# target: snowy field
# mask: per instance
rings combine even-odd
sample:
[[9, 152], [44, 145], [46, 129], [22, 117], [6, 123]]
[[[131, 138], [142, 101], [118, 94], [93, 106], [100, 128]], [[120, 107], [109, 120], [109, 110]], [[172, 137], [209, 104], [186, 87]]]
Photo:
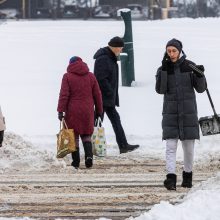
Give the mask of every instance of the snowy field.
[[[65, 166], [64, 162], [60, 162], [55, 159], [56, 143], [55, 135], [59, 129], [59, 123], [56, 110], [61, 80], [64, 73], [70, 57], [76, 55], [82, 57], [92, 72], [94, 63], [93, 56], [97, 49], [106, 46], [110, 38], [116, 35], [123, 36], [124, 30], [124, 25], [122, 21], [12, 21], [0, 24], [0, 68], [1, 72], [0, 89], [0, 104], [6, 118], [7, 130], [14, 133], [8, 133], [5, 148], [0, 149], [0, 174], [15, 167], [23, 169], [32, 169], [43, 168], [48, 165], [60, 167]], [[135, 62], [135, 69], [136, 87], [119, 87], [120, 102], [120, 108], [118, 108], [124, 128], [130, 143], [137, 143], [142, 146], [132, 154], [138, 156], [164, 158], [165, 149], [161, 137], [161, 128], [162, 96], [157, 94], [154, 89], [156, 69], [160, 66], [167, 41], [174, 37], [183, 42], [183, 49], [188, 59], [205, 66], [209, 90], [213, 99], [217, 113], [220, 113], [220, 104], [219, 99], [220, 89], [219, 85], [220, 75], [218, 70], [220, 47], [220, 19], [173, 19], [162, 21], [133, 21], [133, 31]], [[220, 219], [220, 179], [219, 175], [203, 185], [197, 186], [192, 190], [183, 203], [175, 206], [164, 202], [156, 206], [149, 212], [136, 219], [145, 220], [166, 220], [172, 217], [176, 220], [186, 220]], [[220, 134], [212, 137], [201, 137], [201, 140], [196, 142], [195, 156], [197, 163], [220, 158]], [[110, 122], [106, 119], [104, 123], [108, 145], [108, 154], [118, 156], [118, 150]], [[206, 93], [197, 95], [197, 100], [199, 116], [213, 115]], [[181, 146], [178, 150], [178, 160], [182, 159]], [[38, 163], [34, 166], [30, 166], [34, 159]], [[187, 211], [190, 206], [191, 212]], [[7, 157], [3, 155], [14, 155]]]

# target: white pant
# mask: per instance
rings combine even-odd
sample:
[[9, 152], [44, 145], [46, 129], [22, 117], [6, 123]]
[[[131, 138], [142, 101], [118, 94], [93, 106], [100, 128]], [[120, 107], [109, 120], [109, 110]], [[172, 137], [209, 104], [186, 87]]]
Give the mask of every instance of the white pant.
[[[178, 139], [167, 139], [166, 142], [166, 167], [167, 173], [171, 173], [175, 174], [176, 166], [176, 153], [177, 149]], [[195, 140], [183, 140], [185, 141], [181, 141], [184, 155], [184, 171], [187, 172], [191, 172], [193, 167], [194, 148], [194, 146]]]

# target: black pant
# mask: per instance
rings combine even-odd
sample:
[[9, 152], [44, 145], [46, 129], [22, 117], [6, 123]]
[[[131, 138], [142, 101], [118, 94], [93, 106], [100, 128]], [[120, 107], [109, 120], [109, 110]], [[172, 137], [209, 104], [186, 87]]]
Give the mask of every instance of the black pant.
[[4, 130], [2, 131], [0, 131], [0, 148], [2, 145], [4, 134]]
[[110, 120], [114, 131], [116, 136], [116, 140], [119, 147], [120, 148], [122, 148], [126, 146], [127, 144], [127, 140], [124, 131], [123, 126], [122, 128], [120, 117], [115, 107], [104, 107], [104, 111], [107, 115], [109, 119]]

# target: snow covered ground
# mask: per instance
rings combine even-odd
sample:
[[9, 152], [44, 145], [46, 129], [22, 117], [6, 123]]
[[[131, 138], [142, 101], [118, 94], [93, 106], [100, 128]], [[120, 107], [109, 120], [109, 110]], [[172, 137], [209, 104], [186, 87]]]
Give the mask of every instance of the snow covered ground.
[[[7, 134], [5, 148], [0, 149], [0, 173], [16, 168], [29, 170], [39, 168], [43, 169], [47, 166], [65, 167], [65, 162], [61, 162], [55, 159], [56, 143], [55, 135], [58, 131], [59, 125], [56, 109], [61, 80], [64, 73], [70, 57], [76, 55], [81, 56], [88, 64], [92, 72], [94, 62], [93, 55], [99, 47], [106, 46], [109, 39], [116, 35], [123, 36], [124, 30], [124, 25], [122, 21], [78, 21], [12, 21], [0, 24], [0, 71], [0, 104], [6, 118], [7, 130], [13, 132]], [[220, 77], [218, 68], [220, 48], [220, 33], [219, 29], [220, 19], [214, 18], [210, 19], [174, 19], [162, 21], [133, 21], [133, 34], [134, 42], [136, 87], [120, 87], [120, 108], [118, 108], [125, 131], [130, 143], [138, 143], [142, 146], [132, 154], [136, 156], [144, 156], [164, 158], [164, 144], [161, 140], [161, 123], [162, 97], [154, 91], [156, 69], [160, 66], [164, 51], [166, 42], [174, 37], [183, 41], [183, 48], [189, 59], [205, 66], [209, 89], [215, 105], [217, 113], [220, 113], [219, 93], [220, 89], [219, 85]], [[166, 220], [172, 216], [176, 219], [205, 219], [206, 214], [211, 219], [219, 219], [219, 212], [218, 212], [220, 196], [219, 181], [219, 176], [202, 185], [192, 191], [182, 204], [174, 206], [163, 202], [138, 219], [157, 219]], [[198, 163], [219, 158], [220, 134], [212, 137], [201, 137], [201, 140], [196, 142], [195, 158]], [[118, 156], [118, 151], [110, 121], [105, 120], [104, 124], [109, 145], [108, 154]], [[197, 95], [199, 116], [213, 115], [206, 93]], [[190, 206], [192, 216], [182, 214]], [[178, 150], [178, 160], [182, 159], [181, 146]], [[213, 209], [206, 209], [208, 200]], [[33, 160], [38, 162], [33, 166]]]
[[209, 219], [214, 220], [220, 220], [220, 214], [219, 210], [220, 206], [220, 175], [218, 174], [217, 176], [212, 178], [207, 181], [202, 183], [196, 187], [192, 189], [184, 199], [183, 203], [177, 205], [173, 205], [167, 202], [163, 201], [159, 204], [154, 206], [149, 212], [145, 213], [139, 217], [135, 218], [129, 218], [129, 220], [168, 220], [172, 219], [179, 220], [205, 220]]

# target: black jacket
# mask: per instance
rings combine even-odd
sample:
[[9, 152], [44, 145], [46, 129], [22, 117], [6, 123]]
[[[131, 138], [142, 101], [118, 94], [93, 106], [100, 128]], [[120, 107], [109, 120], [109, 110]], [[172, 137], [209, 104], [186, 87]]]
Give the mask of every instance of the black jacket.
[[182, 56], [175, 64], [168, 60], [167, 69], [162, 71], [162, 67], [159, 68], [156, 75], [156, 91], [160, 94], [164, 94], [163, 113], [162, 125], [163, 131], [163, 139], [178, 139], [182, 140], [199, 139], [199, 126], [197, 113], [197, 109], [196, 98], [194, 89], [200, 93], [204, 92], [207, 87], [205, 76], [199, 77], [194, 74], [189, 66], [189, 63], [194, 64], [194, 63], [190, 61], [185, 59], [185, 56]]
[[112, 107], [119, 106], [118, 84], [119, 79], [117, 78], [119, 77], [118, 70], [117, 58], [113, 52], [111, 51], [109, 47], [103, 47], [105, 48], [101, 48], [95, 53], [94, 58], [95, 59], [94, 73], [96, 77], [102, 92], [103, 106], [106, 107]]

